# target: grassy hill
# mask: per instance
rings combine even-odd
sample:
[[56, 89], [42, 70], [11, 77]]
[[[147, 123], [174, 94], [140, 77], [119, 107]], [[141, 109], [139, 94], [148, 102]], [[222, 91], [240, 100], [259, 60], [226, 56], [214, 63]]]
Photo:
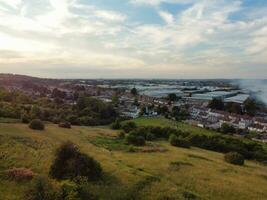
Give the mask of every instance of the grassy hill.
[[[226, 163], [223, 159], [223, 154], [217, 153], [196, 148], [186, 149], [174, 147], [170, 146], [167, 142], [156, 142], [150, 143], [145, 147], [139, 147], [137, 152], [129, 152], [129, 147], [116, 137], [118, 132], [106, 128], [74, 127], [71, 129], [65, 129], [59, 128], [55, 125], [46, 125], [46, 131], [34, 131], [29, 129], [26, 125], [20, 124], [10, 124], [0, 123], [0, 174], [5, 170], [15, 167], [22, 167], [31, 168], [34, 172], [47, 176], [53, 157], [55, 149], [64, 141], [69, 140], [79, 145], [82, 152], [86, 153], [92, 156], [101, 163], [106, 175], [105, 182], [92, 185], [90, 189], [102, 199], [129, 199], [133, 195], [139, 199], [163, 200], [164, 199], [204, 199], [229, 200], [240, 199], [244, 200], [259, 199], [267, 199], [267, 167], [251, 161], [246, 161], [245, 166], [237, 166]], [[11, 200], [21, 200], [25, 191], [29, 184], [28, 182], [15, 182], [0, 176], [0, 199]], [[149, 125], [153, 122], [140, 119], [135, 122]], [[173, 122], [158, 119], [157, 125], [164, 124]], [[177, 125], [182, 129], [193, 129], [186, 125]]]

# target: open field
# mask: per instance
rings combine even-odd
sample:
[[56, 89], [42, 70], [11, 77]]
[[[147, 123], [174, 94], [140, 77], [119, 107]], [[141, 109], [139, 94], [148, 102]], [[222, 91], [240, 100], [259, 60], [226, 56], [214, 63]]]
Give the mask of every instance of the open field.
[[[105, 183], [92, 185], [92, 189], [100, 198], [105, 200], [120, 199], [129, 199], [133, 196], [138, 199], [160, 200], [169, 199], [204, 199], [229, 200], [240, 199], [244, 200], [259, 199], [267, 199], [267, 167], [251, 161], [246, 161], [245, 166], [235, 166], [224, 162], [222, 154], [196, 148], [186, 149], [174, 147], [170, 146], [167, 142], [160, 141], [149, 144], [153, 147], [161, 148], [167, 150], [158, 152], [144, 153], [142, 147], [136, 152], [128, 152], [128, 146], [124, 145], [123, 141], [116, 138], [117, 132], [103, 127], [74, 127], [71, 129], [62, 129], [53, 124], [46, 125], [46, 131], [34, 131], [29, 129], [27, 125], [19, 124], [6, 124], [0, 123], [0, 172], [13, 167], [24, 167], [31, 168], [34, 172], [47, 176], [55, 149], [64, 141], [69, 140], [79, 145], [82, 151], [92, 156], [101, 163], [108, 179]], [[13, 181], [7, 180], [0, 176], [0, 199], [11, 200], [19, 200], [23, 199], [23, 194], [28, 185], [28, 182], [18, 183]], [[137, 119], [136, 122], [143, 125], [163, 125], [173, 122], [160, 120], [154, 124], [150, 121], [142, 119]], [[197, 131], [198, 128], [192, 128], [188, 125], [178, 124], [178, 128], [184, 129], [190, 131]]]

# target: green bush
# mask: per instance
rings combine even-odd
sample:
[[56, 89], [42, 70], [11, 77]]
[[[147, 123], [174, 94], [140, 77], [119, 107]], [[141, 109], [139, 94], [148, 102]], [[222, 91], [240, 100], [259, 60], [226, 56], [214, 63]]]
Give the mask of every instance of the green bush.
[[116, 121], [111, 124], [111, 129], [116, 130], [120, 129], [121, 127], [120, 121], [117, 119]]
[[132, 133], [131, 133], [127, 135], [125, 139], [127, 144], [129, 144], [137, 146], [143, 146], [145, 145], [145, 141], [144, 137], [136, 135]]
[[57, 193], [56, 200], [95, 200], [97, 199], [89, 190], [87, 179], [82, 177], [79, 177], [73, 181], [65, 181], [61, 182], [61, 186], [58, 191]]
[[170, 144], [173, 146], [186, 148], [190, 148], [190, 142], [188, 140], [181, 137], [175, 136], [177, 135], [172, 134], [169, 139]]
[[54, 200], [56, 197], [56, 192], [52, 185], [48, 179], [44, 177], [38, 177], [33, 180], [31, 185], [29, 189], [25, 194], [24, 200]]
[[224, 158], [226, 162], [237, 165], [244, 165], [244, 156], [236, 152], [230, 152], [226, 154], [225, 154]]
[[129, 121], [131, 122], [126, 122], [122, 127], [123, 130], [127, 133], [128, 133], [137, 128], [137, 125], [133, 122]]
[[236, 132], [235, 128], [225, 123], [223, 123], [221, 127], [221, 132], [225, 134], [231, 134]]
[[29, 125], [29, 129], [30, 128], [34, 130], [44, 130], [45, 127], [42, 121], [38, 119], [35, 119], [31, 121]]
[[51, 166], [50, 170], [50, 174], [53, 178], [61, 180], [66, 179], [73, 179], [80, 176], [85, 177], [90, 181], [96, 181], [100, 179], [102, 174], [102, 169], [99, 163], [96, 161], [91, 157], [85, 154], [80, 152], [79, 148], [77, 146], [70, 142], [66, 142], [61, 145], [57, 150], [55, 159]]
[[125, 138], [125, 134], [122, 130], [118, 135], [119, 140], [120, 139], [124, 139]]

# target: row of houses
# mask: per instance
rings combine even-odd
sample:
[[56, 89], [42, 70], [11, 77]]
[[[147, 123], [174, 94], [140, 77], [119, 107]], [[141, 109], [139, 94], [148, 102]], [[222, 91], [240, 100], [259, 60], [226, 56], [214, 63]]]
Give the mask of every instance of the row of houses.
[[265, 118], [259, 117], [253, 117], [246, 115], [242, 115], [234, 114], [222, 111], [214, 110], [206, 108], [198, 107], [192, 107], [191, 109], [190, 107], [190, 112], [192, 120], [194, 120], [198, 122], [198, 126], [208, 127], [214, 129], [220, 128], [223, 124], [227, 124], [237, 129], [246, 129], [250, 131], [255, 131], [261, 133], [267, 132], [267, 121]]

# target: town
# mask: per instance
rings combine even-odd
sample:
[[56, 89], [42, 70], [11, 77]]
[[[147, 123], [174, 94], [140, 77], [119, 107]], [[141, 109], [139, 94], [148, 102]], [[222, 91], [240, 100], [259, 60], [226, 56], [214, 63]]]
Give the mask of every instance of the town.
[[214, 130], [228, 134], [232, 134], [239, 137], [246, 137], [256, 141], [267, 142], [267, 110], [264, 102], [259, 99], [257, 95], [262, 91], [255, 92], [245, 88], [241, 88], [231, 80], [65, 80], [39, 79], [30, 77], [14, 75], [6, 75], [2, 74], [0, 80], [1, 86], [10, 91], [19, 91], [32, 98], [45, 97], [53, 101], [59, 98], [63, 104], [74, 105], [77, 103], [77, 96], [81, 92], [114, 106], [121, 119], [128, 119], [142, 117], [150, 117], [163, 116], [169, 119], [181, 121], [199, 127]]

